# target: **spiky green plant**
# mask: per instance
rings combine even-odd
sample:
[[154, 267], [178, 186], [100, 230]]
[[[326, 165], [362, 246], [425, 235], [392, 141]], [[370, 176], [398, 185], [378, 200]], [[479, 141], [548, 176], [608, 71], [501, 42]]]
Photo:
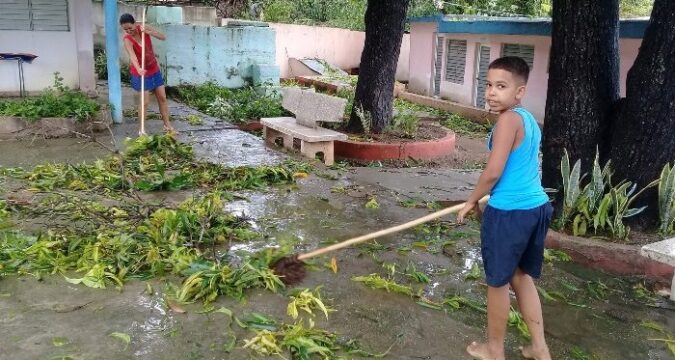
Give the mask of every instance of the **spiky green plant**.
[[658, 201], [660, 221], [660, 232], [665, 235], [675, 232], [675, 164], [671, 168], [670, 163], [666, 163], [660, 175], [658, 189]]

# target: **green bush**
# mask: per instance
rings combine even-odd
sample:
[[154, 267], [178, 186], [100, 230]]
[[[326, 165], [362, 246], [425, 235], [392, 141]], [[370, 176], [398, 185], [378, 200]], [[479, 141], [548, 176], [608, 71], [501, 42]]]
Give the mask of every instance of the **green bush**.
[[[94, 50], [95, 64], [95, 72], [99, 80], [107, 80], [108, 78], [106, 53], [105, 49], [99, 46], [95, 46]], [[130, 77], [131, 79], [129, 64], [120, 63], [120, 71], [121, 81], [125, 83], [130, 83]]]
[[277, 1], [271, 1], [266, 3], [264, 7], [264, 13], [265, 21], [273, 22], [286, 23], [292, 22], [292, 17], [295, 10], [295, 6], [293, 2], [286, 0], [281, 0]]
[[393, 128], [402, 132], [406, 137], [413, 138], [417, 131], [419, 124], [419, 118], [412, 112], [406, 111], [397, 114], [393, 120]]
[[74, 117], [81, 121], [93, 118], [102, 106], [79, 91], [70, 89], [63, 85], [63, 81], [58, 72], [55, 75], [54, 87], [46, 89], [43, 94], [37, 97], [18, 100], [8, 100], [0, 101], [0, 115], [22, 117], [34, 120], [46, 117]]
[[178, 87], [175, 93], [178, 99], [193, 107], [194, 107], [205, 113], [218, 118], [236, 123], [241, 123], [252, 120], [256, 120], [263, 117], [278, 117], [287, 114], [281, 104], [281, 100], [279, 96], [267, 92], [267, 89], [259, 87], [247, 87], [239, 89], [228, 89], [217, 85], [213, 83], [208, 83], [200, 86], [184, 86]]

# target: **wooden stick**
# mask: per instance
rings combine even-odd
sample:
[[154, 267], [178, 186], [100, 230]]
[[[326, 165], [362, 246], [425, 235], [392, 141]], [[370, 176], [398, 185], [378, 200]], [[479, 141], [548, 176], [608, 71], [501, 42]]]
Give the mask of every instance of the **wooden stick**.
[[[446, 215], [458, 212], [465, 206], [465, 202], [451, 207], [446, 208], [409, 222], [368, 234], [364, 235], [322, 248], [315, 250], [311, 252], [299, 255], [297, 259], [302, 260], [317, 256], [336, 250], [344, 248], [349, 246], [394, 233], [428, 222]], [[479, 201], [479, 204], [483, 204], [487, 202], [489, 198], [487, 195]]]
[[145, 118], [145, 85], [144, 87], [145, 79], [145, 72], [144, 74], [145, 66], [145, 23], [146, 9], [144, 6], [142, 9], [142, 26], [143, 30], [141, 33], [141, 53], [142, 51], [141, 60], [141, 67], [143, 74], [141, 77], [141, 127], [139, 135], [145, 135], [145, 130], [144, 126]]

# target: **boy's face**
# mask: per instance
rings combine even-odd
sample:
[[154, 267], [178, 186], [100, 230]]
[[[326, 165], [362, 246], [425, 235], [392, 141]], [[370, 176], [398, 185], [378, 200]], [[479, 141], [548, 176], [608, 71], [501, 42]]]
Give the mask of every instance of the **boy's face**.
[[489, 106], [491, 111], [500, 112], [506, 111], [518, 104], [525, 94], [526, 83], [522, 79], [505, 70], [499, 69], [490, 69], [487, 74], [486, 101]]
[[136, 35], [137, 27], [135, 24], [129, 23], [125, 23], [121, 25], [121, 26], [125, 33], [126, 33], [133, 36]]

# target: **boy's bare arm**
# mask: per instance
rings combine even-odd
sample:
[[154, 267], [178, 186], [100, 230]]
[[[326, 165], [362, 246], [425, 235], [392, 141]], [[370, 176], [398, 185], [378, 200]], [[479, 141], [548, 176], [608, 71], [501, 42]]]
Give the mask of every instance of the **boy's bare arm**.
[[519, 115], [511, 111], [508, 111], [501, 114], [492, 136], [492, 147], [485, 170], [481, 174], [474, 190], [468, 199], [464, 208], [458, 215], [458, 220], [461, 222], [467, 214], [477, 206], [479, 200], [490, 192], [501, 176], [503, 172], [508, 157], [513, 148], [517, 132], [520, 126], [521, 121]]

